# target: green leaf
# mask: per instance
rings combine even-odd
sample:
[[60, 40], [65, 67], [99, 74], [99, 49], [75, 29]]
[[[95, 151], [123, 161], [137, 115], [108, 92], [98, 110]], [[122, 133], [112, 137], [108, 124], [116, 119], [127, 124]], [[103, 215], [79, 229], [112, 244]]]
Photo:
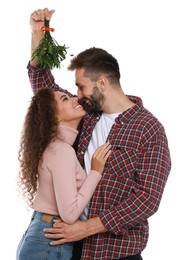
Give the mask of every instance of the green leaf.
[[[67, 51], [68, 47], [64, 46], [66, 45], [60, 46], [55, 39], [51, 37], [50, 31], [46, 31], [43, 38], [38, 47], [33, 53], [32, 55], [32, 59], [37, 58], [39, 61], [40, 65], [46, 69], [60, 68], [60, 65], [63, 60], [66, 59]], [[49, 21], [45, 19], [45, 26], [49, 28]]]

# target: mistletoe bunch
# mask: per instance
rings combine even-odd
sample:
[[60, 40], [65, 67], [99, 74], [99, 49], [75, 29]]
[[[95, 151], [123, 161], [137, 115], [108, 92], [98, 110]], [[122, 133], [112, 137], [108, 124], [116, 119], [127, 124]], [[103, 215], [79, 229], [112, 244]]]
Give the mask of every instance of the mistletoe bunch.
[[39, 61], [39, 63], [43, 68], [48, 69], [53, 69], [54, 67], [59, 68], [62, 61], [66, 58], [67, 52], [67, 48], [65, 45], [61, 46], [59, 45], [55, 39], [51, 37], [50, 31], [54, 31], [54, 29], [49, 27], [49, 21], [45, 19], [45, 26], [44, 26], [40, 29], [45, 32], [44, 36], [39, 45], [37, 49], [33, 52], [32, 56], [32, 60], [33, 59], [37, 58]]

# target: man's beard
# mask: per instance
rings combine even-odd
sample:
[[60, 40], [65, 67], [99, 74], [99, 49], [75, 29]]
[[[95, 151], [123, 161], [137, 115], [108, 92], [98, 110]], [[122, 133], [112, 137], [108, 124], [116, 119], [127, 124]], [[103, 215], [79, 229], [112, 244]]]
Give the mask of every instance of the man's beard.
[[80, 104], [84, 106], [84, 107], [87, 106], [90, 111], [90, 112], [94, 112], [94, 113], [103, 111], [102, 110], [102, 105], [104, 102], [105, 98], [103, 94], [102, 93], [101, 94], [99, 90], [96, 86], [93, 88], [93, 92], [91, 96], [89, 97], [91, 98], [85, 98], [85, 97], [80, 99]]

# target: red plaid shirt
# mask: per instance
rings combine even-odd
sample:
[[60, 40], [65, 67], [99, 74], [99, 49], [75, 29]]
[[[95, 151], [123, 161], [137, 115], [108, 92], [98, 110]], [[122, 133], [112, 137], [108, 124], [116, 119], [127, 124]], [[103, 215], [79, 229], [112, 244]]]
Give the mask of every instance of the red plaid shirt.
[[[107, 162], [104, 170], [103, 177], [97, 187], [90, 204], [89, 211], [89, 218], [99, 216], [103, 224], [108, 230], [108, 232], [97, 234], [89, 237], [84, 240], [82, 259], [92, 260], [96, 259], [109, 260], [136, 254], [142, 251], [146, 246], [148, 238], [149, 227], [147, 219], [155, 213], [158, 209], [160, 202], [171, 166], [170, 156], [166, 134], [162, 125], [149, 111], [144, 108], [141, 99], [137, 97], [128, 96], [136, 105], [124, 112], [117, 117], [108, 137], [112, 147], [112, 152]], [[101, 115], [88, 113], [84, 118], [82, 124], [82, 130], [80, 134], [77, 152], [78, 159], [83, 166], [84, 154], [87, 148], [94, 128]], [[37, 66], [34, 67], [28, 66], [28, 71], [31, 84], [33, 91], [46, 87], [56, 90], [63, 90], [54, 82], [54, 78], [50, 71], [41, 68]], [[67, 90], [67, 94], [71, 95]]]

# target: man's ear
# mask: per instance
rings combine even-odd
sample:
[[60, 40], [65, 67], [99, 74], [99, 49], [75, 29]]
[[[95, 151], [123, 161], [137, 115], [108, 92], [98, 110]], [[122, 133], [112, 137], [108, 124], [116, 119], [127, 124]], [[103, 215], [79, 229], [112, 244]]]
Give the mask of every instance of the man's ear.
[[97, 85], [99, 89], [102, 93], [106, 90], [107, 84], [107, 79], [103, 76], [101, 76], [98, 80]]

